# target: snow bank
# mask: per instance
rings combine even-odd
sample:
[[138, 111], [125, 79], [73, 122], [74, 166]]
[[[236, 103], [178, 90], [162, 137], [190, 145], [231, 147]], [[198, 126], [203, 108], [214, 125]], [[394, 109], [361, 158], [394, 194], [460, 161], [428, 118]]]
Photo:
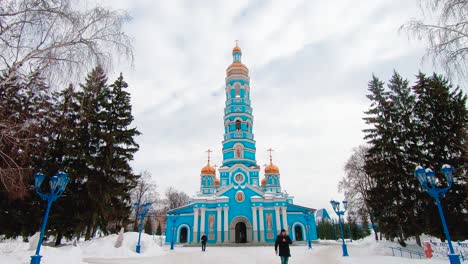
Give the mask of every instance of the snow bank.
[[[138, 237], [138, 233], [134, 232], [124, 233], [124, 240], [122, 245], [119, 249], [114, 247], [118, 235], [112, 235], [79, 243], [78, 246], [66, 245], [57, 248], [46, 246], [41, 246], [42, 263], [49, 264], [83, 264], [83, 258], [132, 258], [144, 256], [159, 256], [166, 252], [153, 240], [152, 236], [142, 233], [141, 238], [141, 255], [135, 252]], [[0, 242], [0, 263], [11, 264], [30, 264], [30, 256], [35, 255], [35, 250], [29, 250], [29, 244], [18, 240], [5, 240]]]
[[[30, 256], [35, 255], [35, 250], [29, 250], [29, 244], [18, 240], [9, 240], [0, 242], [0, 263], [17, 264], [30, 264]], [[42, 263], [59, 264], [59, 263], [76, 264], [82, 264], [82, 253], [79, 247], [76, 247], [69, 245], [57, 248], [45, 246], [41, 246]]]
[[128, 232], [124, 234], [124, 238], [122, 246], [119, 248], [115, 248], [115, 243], [117, 239], [118, 235], [112, 235], [80, 243], [80, 244], [84, 257], [109, 257], [116, 258], [145, 256], [158, 256], [164, 254], [163, 249], [153, 240], [152, 236], [144, 233], [141, 234], [141, 239], [140, 243], [141, 247], [141, 255], [135, 252], [138, 239], [138, 232]]

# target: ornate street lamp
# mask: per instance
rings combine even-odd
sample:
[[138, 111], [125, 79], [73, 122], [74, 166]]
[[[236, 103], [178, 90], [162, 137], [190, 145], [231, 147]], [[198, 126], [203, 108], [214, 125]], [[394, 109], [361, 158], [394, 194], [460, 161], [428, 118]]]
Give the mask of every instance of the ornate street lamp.
[[340, 210], [340, 203], [336, 201], [332, 200], [330, 202], [333, 208], [333, 209], [338, 216], [339, 218], [340, 232], [341, 230], [342, 246], [343, 256], [349, 256], [348, 253], [347, 248], [344, 237], [344, 232], [343, 225], [341, 219], [341, 215], [342, 217], [347, 209], [348, 202], [346, 201], [341, 202], [343, 203], [344, 210]]
[[170, 250], [174, 250], [174, 246], [176, 233], [176, 228], [175, 224], [177, 220], [178, 216], [177, 214], [173, 214], [171, 219], [172, 223], [172, 237]]
[[36, 250], [35, 255], [31, 257], [31, 264], [39, 264], [41, 261], [40, 250], [42, 243], [46, 225], [52, 203], [60, 197], [63, 193], [69, 181], [68, 175], [63, 172], [58, 172], [55, 176], [51, 177], [49, 181], [50, 189], [50, 193], [45, 194], [40, 192], [40, 188], [45, 178], [45, 175], [41, 173], [37, 173], [35, 176], [35, 191], [39, 196], [43, 200], [47, 200], [47, 206], [44, 218], [42, 224], [40, 236]]
[[444, 164], [441, 170], [445, 177], [447, 181], [448, 185], [446, 188], [437, 188], [435, 173], [429, 168], [425, 169], [421, 166], [417, 166], [414, 173], [421, 185], [423, 190], [435, 199], [438, 209], [442, 223], [445, 235], [448, 242], [450, 253], [448, 256], [451, 264], [460, 264], [460, 260], [459, 255], [456, 255], [453, 248], [449, 232], [446, 223], [439, 197], [445, 195], [449, 191], [452, 186], [453, 180], [453, 169], [450, 165]]
[[144, 219], [150, 208], [152, 204], [153, 203], [148, 202], [140, 206], [140, 204], [139, 203], [135, 203], [134, 206], [136, 207], [137, 213], [140, 208], [140, 212], [138, 214], [140, 218], [139, 233], [138, 241], [136, 247], [136, 253], [140, 253], [141, 248], [140, 244], [141, 236], [143, 225]]
[[307, 223], [306, 230], [307, 230], [308, 248], [310, 249], [312, 248], [311, 237], [310, 231], [311, 227], [311, 223], [312, 217], [311, 212], [304, 212], [304, 218]]

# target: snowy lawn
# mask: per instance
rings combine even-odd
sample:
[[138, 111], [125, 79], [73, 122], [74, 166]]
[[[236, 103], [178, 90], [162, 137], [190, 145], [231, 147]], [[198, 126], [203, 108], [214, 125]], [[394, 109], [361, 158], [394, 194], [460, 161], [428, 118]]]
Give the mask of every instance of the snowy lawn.
[[[161, 247], [148, 235], [142, 234], [142, 254], [135, 253], [135, 249], [138, 233], [126, 233], [123, 245], [119, 248], [114, 247], [117, 235], [110, 236], [79, 243], [78, 247], [68, 245], [57, 248], [43, 246], [40, 254], [43, 255], [42, 264], [83, 264], [87, 263], [104, 264], [131, 264], [160, 263], [164, 264], [181, 263], [193, 264], [198, 263], [208, 264], [213, 263], [229, 264], [234, 263], [253, 263], [258, 264], [269, 263], [280, 263], [279, 257], [275, 255], [273, 247], [208, 247], [206, 252], [202, 252], [199, 247], [176, 247], [174, 251], [170, 251], [167, 245]], [[447, 264], [448, 260], [411, 259], [391, 256], [390, 246], [399, 246], [395, 243], [382, 241], [377, 243], [369, 237], [363, 240], [357, 241], [348, 244], [349, 257], [342, 257], [341, 246], [339, 242], [333, 241], [321, 241], [318, 245], [314, 244], [312, 250], [308, 250], [306, 246], [292, 246], [290, 264], [314, 263], [329, 264], [372, 264]], [[0, 242], [0, 264], [29, 264], [30, 256], [34, 254], [34, 250], [29, 250], [29, 245], [18, 240], [9, 240]], [[409, 248], [418, 249], [413, 244]]]

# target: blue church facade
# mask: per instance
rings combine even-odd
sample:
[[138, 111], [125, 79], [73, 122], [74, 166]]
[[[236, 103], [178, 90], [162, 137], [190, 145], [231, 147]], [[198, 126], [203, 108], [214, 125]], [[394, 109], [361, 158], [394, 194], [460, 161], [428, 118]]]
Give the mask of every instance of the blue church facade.
[[[270, 163], [264, 167], [264, 177], [260, 180], [260, 173], [261, 169], [256, 160], [256, 144], [253, 133], [253, 118], [250, 97], [250, 80], [248, 68], [241, 61], [242, 51], [237, 45], [233, 50], [233, 63], [226, 69], [226, 105], [224, 111], [224, 136], [222, 144], [223, 158], [222, 166], [218, 168], [219, 178], [216, 169], [210, 165], [210, 151], [208, 151], [208, 161], [206, 166], [202, 168], [200, 175], [200, 190], [185, 206], [171, 210], [167, 212], [166, 232], [166, 242], [170, 242], [174, 239], [175, 243], [199, 243], [202, 235], [206, 235], [209, 243], [273, 243], [281, 229], [287, 230], [293, 241], [307, 240], [310, 235], [311, 240], [317, 240], [316, 225], [314, 215], [315, 209], [300, 206], [293, 203], [293, 197], [282, 191], [280, 181], [280, 172], [278, 167], [273, 164], [270, 148]], [[305, 214], [311, 215], [311, 221], [306, 221]]]

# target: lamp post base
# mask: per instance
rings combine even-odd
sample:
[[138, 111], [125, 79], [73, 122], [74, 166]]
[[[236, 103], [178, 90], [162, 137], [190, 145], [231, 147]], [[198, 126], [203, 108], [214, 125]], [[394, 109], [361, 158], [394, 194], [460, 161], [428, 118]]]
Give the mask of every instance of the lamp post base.
[[308, 244], [308, 248], [311, 249], [312, 249], [311, 241], [309, 239]]
[[448, 258], [449, 258], [451, 264], [458, 264], [462, 263], [460, 261], [460, 256], [456, 254], [448, 254]]
[[41, 260], [41, 257], [43, 256], [37, 255], [33, 255], [35, 256], [31, 256], [31, 260], [30, 264], [40, 264]]
[[347, 247], [346, 244], [342, 244], [343, 257], [349, 256], [348, 253]]
[[140, 253], [141, 249], [141, 247], [142, 246], [138, 245], [136, 247], [136, 253]]
[[170, 250], [174, 250], [174, 242], [171, 242], [171, 245]]

